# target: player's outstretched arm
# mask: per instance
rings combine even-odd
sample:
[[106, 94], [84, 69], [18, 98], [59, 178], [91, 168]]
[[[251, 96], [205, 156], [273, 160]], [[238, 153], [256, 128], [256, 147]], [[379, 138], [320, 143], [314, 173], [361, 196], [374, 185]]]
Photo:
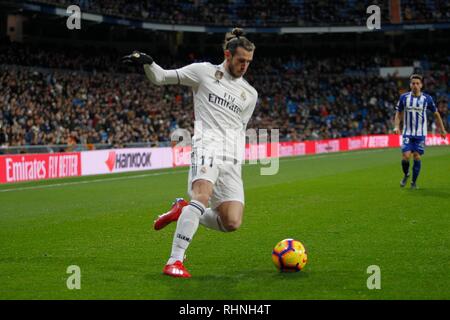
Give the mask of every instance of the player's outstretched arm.
[[440, 133], [442, 138], [445, 139], [446, 137], [447, 131], [446, 133], [445, 127], [444, 125], [441, 117], [439, 111], [436, 111], [434, 114], [436, 120], [440, 128]]
[[156, 85], [175, 84], [179, 83], [179, 78], [175, 70], [165, 70], [155, 63], [151, 56], [139, 51], [135, 51], [131, 54], [123, 57], [122, 60], [123, 63], [132, 63], [144, 66], [145, 73], [147, 77], [152, 83]]
[[144, 69], [146, 76], [153, 84], [157, 85], [176, 84], [180, 84], [180, 80], [176, 70], [166, 70], [162, 68], [154, 62], [150, 65], [146, 64], [144, 64]]

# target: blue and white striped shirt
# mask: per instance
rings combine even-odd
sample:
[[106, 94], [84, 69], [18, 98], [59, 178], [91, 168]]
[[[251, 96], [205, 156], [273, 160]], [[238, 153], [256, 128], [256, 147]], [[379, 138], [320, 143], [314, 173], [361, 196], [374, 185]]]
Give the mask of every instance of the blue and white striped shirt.
[[408, 136], [427, 136], [427, 120], [426, 111], [429, 110], [433, 112], [433, 113], [437, 111], [436, 106], [431, 96], [427, 94], [423, 93], [418, 97], [414, 96], [412, 92], [408, 92], [401, 95], [396, 107], [396, 111], [403, 112], [404, 110], [403, 121], [403, 130], [402, 134]]

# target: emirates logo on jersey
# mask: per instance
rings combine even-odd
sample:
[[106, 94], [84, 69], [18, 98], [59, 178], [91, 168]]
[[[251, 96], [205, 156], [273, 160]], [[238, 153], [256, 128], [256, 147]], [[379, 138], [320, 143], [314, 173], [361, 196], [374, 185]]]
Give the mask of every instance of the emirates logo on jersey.
[[[232, 111], [238, 114], [242, 113], [243, 107], [240, 106], [234, 103], [234, 98], [233, 98], [229, 96], [225, 93], [226, 98], [222, 98], [212, 93], [209, 93], [208, 97], [208, 101], [215, 104], [219, 106], [226, 107]], [[230, 99], [232, 101], [230, 101], [226, 99]]]

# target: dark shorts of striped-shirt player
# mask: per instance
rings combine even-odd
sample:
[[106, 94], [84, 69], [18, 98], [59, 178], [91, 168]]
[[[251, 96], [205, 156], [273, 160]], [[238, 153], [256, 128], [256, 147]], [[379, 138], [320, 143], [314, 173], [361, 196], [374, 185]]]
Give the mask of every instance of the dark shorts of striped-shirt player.
[[416, 152], [420, 154], [421, 155], [423, 155], [425, 150], [425, 141], [426, 137], [424, 136], [419, 136], [403, 135], [402, 138], [402, 142], [401, 149], [402, 153], [408, 152], [408, 151], [412, 152]]

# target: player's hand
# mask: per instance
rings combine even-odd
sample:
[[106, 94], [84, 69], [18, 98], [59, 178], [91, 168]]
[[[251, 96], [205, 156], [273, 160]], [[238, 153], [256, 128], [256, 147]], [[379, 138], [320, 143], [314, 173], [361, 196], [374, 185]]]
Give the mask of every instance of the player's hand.
[[441, 136], [441, 138], [446, 139], [447, 133], [445, 130], [442, 130], [440, 134]]
[[393, 131], [394, 131], [395, 134], [400, 134], [400, 129], [396, 127], [395, 127]]
[[122, 57], [121, 61], [124, 63], [133, 63], [143, 65], [147, 64], [150, 65], [153, 63], [153, 58], [150, 56], [144, 53], [137, 51], [133, 51], [133, 53], [129, 55]]

